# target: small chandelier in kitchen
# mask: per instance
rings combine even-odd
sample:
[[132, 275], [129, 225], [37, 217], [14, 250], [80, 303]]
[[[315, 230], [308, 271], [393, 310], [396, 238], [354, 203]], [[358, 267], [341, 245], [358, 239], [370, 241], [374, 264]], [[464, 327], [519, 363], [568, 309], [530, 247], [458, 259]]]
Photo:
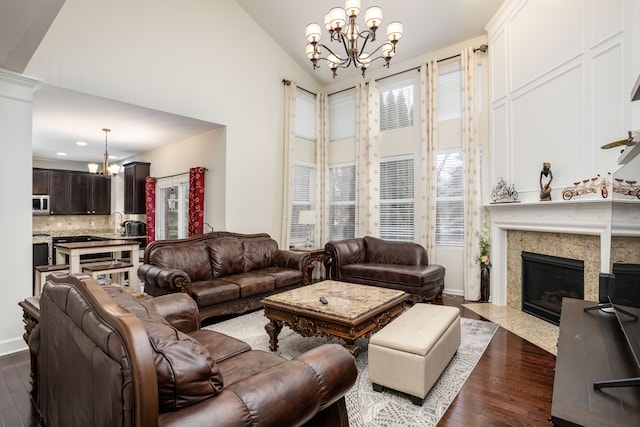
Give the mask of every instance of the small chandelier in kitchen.
[[95, 163], [89, 163], [88, 166], [90, 173], [98, 173], [105, 176], [105, 177], [109, 177], [118, 173], [120, 166], [116, 165], [109, 165], [109, 156], [107, 146], [107, 136], [111, 129], [107, 128], [102, 129], [105, 133], [105, 149], [104, 158], [102, 166], [102, 170], [98, 171], [99, 165]]
[[[388, 67], [391, 59], [395, 54], [397, 43], [402, 36], [403, 26], [401, 22], [397, 21], [390, 22], [387, 26], [387, 40], [374, 50], [365, 50], [367, 43], [376, 41], [376, 32], [382, 22], [382, 11], [380, 7], [376, 6], [369, 7], [365, 12], [365, 24], [367, 29], [361, 31], [355, 19], [360, 12], [360, 0], [345, 0], [345, 8], [337, 7], [333, 8], [324, 16], [324, 26], [329, 33], [331, 42], [335, 41], [343, 45], [345, 52], [341, 54], [320, 43], [321, 35], [321, 28], [319, 24], [315, 23], [308, 24], [305, 29], [307, 42], [306, 49], [306, 56], [311, 60], [314, 69], [318, 68], [318, 60], [327, 60], [327, 66], [332, 70], [334, 79], [337, 74], [337, 68], [347, 68], [351, 65], [361, 69], [363, 78], [367, 68], [373, 60], [380, 59], [385, 61], [384, 65]], [[324, 48], [327, 53], [326, 57], [322, 57], [320, 47]], [[362, 44], [359, 48], [359, 40], [362, 39]], [[380, 56], [374, 57], [379, 52]]]

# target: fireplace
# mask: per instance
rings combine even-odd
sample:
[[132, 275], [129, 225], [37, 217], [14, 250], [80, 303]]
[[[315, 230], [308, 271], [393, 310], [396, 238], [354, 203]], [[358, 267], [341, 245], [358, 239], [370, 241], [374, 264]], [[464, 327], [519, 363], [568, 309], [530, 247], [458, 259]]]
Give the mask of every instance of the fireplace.
[[559, 325], [562, 301], [564, 297], [584, 299], [584, 261], [523, 251], [521, 255], [522, 261], [522, 311], [540, 318], [554, 324]]

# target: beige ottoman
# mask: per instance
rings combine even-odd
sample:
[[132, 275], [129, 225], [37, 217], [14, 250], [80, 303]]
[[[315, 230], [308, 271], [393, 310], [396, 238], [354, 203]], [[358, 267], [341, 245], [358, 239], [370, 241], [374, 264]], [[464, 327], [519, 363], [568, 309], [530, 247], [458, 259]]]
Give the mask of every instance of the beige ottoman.
[[370, 338], [368, 349], [369, 368], [369, 376], [375, 391], [381, 391], [385, 387], [409, 394], [414, 404], [422, 405], [425, 397], [442, 373], [459, 347], [461, 339], [459, 308], [428, 304], [416, 304]]

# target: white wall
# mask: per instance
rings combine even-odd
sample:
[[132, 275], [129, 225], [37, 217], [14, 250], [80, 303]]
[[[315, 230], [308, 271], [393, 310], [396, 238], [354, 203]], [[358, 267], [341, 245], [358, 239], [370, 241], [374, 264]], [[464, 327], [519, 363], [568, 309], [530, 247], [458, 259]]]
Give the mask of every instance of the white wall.
[[204, 222], [208, 223], [216, 230], [224, 230], [225, 225], [226, 173], [226, 130], [223, 126], [211, 131], [143, 153], [135, 160], [150, 162], [150, 175], [156, 177], [163, 177], [188, 172], [191, 167], [201, 166], [207, 168], [205, 175], [205, 215]]
[[0, 356], [26, 347], [22, 337], [23, 330], [22, 313], [17, 303], [31, 294], [32, 238], [31, 214], [29, 210], [32, 183], [31, 166], [31, 140], [32, 92], [37, 82], [0, 69], [0, 146], [4, 152], [0, 159], [0, 181], [5, 185], [5, 197], [0, 210], [0, 216], [3, 227], [3, 245], [0, 268], [3, 273], [2, 288], [2, 299], [0, 303]]
[[493, 169], [491, 179], [494, 185], [501, 176], [510, 184], [514, 183], [522, 201], [535, 201], [539, 199], [539, 180], [543, 162], [550, 162], [553, 175], [552, 200], [561, 200], [560, 191], [576, 181], [616, 171], [619, 150], [600, 150], [601, 145], [624, 138], [631, 127], [631, 105], [629, 93], [636, 77], [630, 74], [632, 43], [629, 16], [633, 8], [630, 0], [535, 0], [508, 0], [488, 25], [491, 83], [491, 148]]

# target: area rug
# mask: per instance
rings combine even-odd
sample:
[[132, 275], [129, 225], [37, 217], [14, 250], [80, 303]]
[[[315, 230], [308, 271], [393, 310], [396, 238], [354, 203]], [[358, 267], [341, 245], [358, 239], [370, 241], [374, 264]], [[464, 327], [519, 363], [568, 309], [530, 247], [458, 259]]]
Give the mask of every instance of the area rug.
[[[406, 394], [385, 390], [381, 393], [374, 392], [368, 376], [368, 355], [367, 351], [368, 339], [364, 338], [355, 341], [362, 349], [356, 359], [358, 374], [356, 382], [345, 398], [351, 426], [363, 427], [380, 426], [435, 426], [459, 391], [475, 366], [491, 340], [499, 325], [489, 322], [461, 318], [461, 344], [457, 353], [427, 396], [422, 406], [414, 405]], [[205, 327], [245, 341], [255, 350], [268, 350], [269, 339], [264, 327], [268, 321], [261, 310]], [[335, 339], [328, 341], [324, 338], [304, 338], [285, 326], [278, 336], [279, 349], [275, 353], [290, 360], [305, 351], [328, 342], [344, 344], [343, 340]]]

